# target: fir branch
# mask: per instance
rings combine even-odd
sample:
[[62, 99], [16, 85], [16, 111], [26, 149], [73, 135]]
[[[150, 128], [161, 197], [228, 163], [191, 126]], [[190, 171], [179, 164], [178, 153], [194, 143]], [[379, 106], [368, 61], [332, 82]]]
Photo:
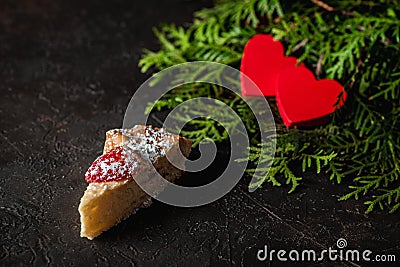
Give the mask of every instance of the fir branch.
[[[396, 211], [400, 206], [399, 192], [400, 160], [400, 71], [399, 67], [400, 49], [400, 21], [397, 16], [400, 12], [400, 3], [394, 0], [382, 1], [338, 1], [332, 5], [319, 1], [301, 1], [294, 4], [276, 0], [259, 0], [233, 1], [223, 0], [216, 3], [215, 7], [197, 12], [193, 23], [186, 28], [166, 24], [154, 31], [162, 46], [159, 51], [145, 51], [139, 64], [143, 72], [153, 69], [162, 69], [185, 61], [205, 60], [218, 62], [238, 67], [245, 43], [257, 32], [271, 33], [287, 45], [286, 53], [295, 55], [322, 78], [326, 77], [340, 80], [348, 94], [348, 99], [344, 107], [333, 115], [331, 122], [323, 127], [309, 130], [288, 129], [278, 123], [276, 153], [274, 159], [262, 154], [257, 139], [258, 125], [248, 107], [237, 96], [225, 93], [221, 87], [202, 84], [186, 85], [173, 90], [158, 102], [150, 104], [147, 111], [173, 108], [187, 100], [201, 96], [218, 99], [231, 106], [240, 117], [253, 137], [249, 157], [251, 163], [272, 162], [271, 169], [247, 169], [257, 179], [256, 187], [269, 183], [273, 186], [289, 185], [291, 193], [299, 186], [302, 179], [291, 166], [301, 166], [303, 174], [307, 169], [327, 173], [331, 179], [339, 183], [346, 179], [352, 179], [349, 192], [339, 200], [364, 198], [369, 213], [377, 206]], [[189, 122], [191, 128], [181, 132], [198, 144], [204, 137], [220, 142], [227, 140], [226, 130], [213, 119], [200, 118]], [[276, 121], [280, 121], [279, 114], [275, 113]], [[233, 122], [226, 127], [237, 127]]]

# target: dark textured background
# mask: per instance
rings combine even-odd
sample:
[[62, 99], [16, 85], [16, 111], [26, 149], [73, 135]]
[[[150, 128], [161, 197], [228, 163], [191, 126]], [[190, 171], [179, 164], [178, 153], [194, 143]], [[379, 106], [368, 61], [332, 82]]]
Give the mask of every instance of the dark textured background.
[[[287, 189], [266, 187], [251, 194], [246, 191], [247, 177], [231, 192], [217, 202], [198, 208], [178, 208], [155, 202], [149, 209], [144, 209], [93, 241], [79, 237], [80, 222], [77, 207], [86, 186], [83, 176], [90, 163], [101, 153], [104, 140], [104, 132], [108, 129], [121, 126], [124, 111], [134, 91], [149, 75], [140, 74], [137, 64], [143, 48], [157, 49], [157, 42], [151, 28], [163, 22], [185, 23], [191, 20], [192, 12], [211, 4], [203, 1], [127, 1], [62, 1], [42, 0], [8, 1], [0, 0], [0, 148], [0, 217], [1, 223], [0, 264], [5, 266], [16, 265], [53, 266], [95, 264], [100, 266], [117, 265], [160, 266], [230, 266], [257, 266], [256, 253], [265, 244], [274, 249], [323, 249], [334, 245], [339, 237], [347, 239], [349, 249], [371, 249], [375, 253], [396, 254], [400, 262], [400, 214], [388, 215], [379, 211], [367, 216], [363, 213], [364, 205], [356, 201], [337, 202], [338, 197], [346, 191], [346, 185], [335, 186], [323, 175], [306, 174], [303, 186], [294, 194], [287, 195]], [[190, 181], [192, 175], [185, 175], [183, 182]], [[222, 161], [226, 151], [222, 150], [218, 156]], [[262, 264], [277, 266], [278, 262]]]

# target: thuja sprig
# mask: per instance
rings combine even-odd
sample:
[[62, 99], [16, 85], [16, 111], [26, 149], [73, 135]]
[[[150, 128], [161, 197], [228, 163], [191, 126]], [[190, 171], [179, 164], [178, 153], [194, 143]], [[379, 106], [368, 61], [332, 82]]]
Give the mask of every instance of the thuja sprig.
[[[331, 179], [339, 183], [349, 179], [349, 192], [339, 199], [363, 199], [367, 207], [366, 212], [370, 212], [376, 207], [388, 207], [391, 213], [400, 208], [400, 124], [399, 120], [400, 112], [400, 21], [398, 17], [400, 6], [399, 1], [334, 1], [325, 3], [321, 1], [299, 1], [294, 4], [283, 0], [263, 0], [229, 1], [216, 1], [215, 7], [196, 12], [193, 23], [187, 27], [164, 25], [154, 31], [162, 47], [157, 51], [146, 51], [139, 64], [143, 72], [153, 69], [158, 70], [180, 63], [197, 60], [213, 61], [239, 67], [244, 45], [257, 32], [270, 33], [286, 45], [286, 54], [296, 56], [315, 72], [318, 78], [328, 77], [339, 80], [344, 86], [349, 96], [345, 106], [334, 114], [329, 124], [319, 128], [308, 130], [288, 129], [280, 123], [279, 113], [274, 113], [277, 123], [277, 146], [274, 159], [262, 154], [257, 139], [257, 123], [246, 105], [237, 96], [224, 93], [224, 89], [217, 86], [203, 85], [189, 85], [176, 88], [159, 101], [151, 105], [152, 109], [170, 109], [189, 99], [201, 96], [219, 99], [233, 108], [241, 118], [253, 137], [249, 160], [254, 163], [273, 161], [270, 169], [251, 169], [247, 171], [259, 179], [252, 187], [270, 184], [277, 186], [287, 183], [290, 187], [289, 192], [293, 192], [305, 178], [300, 175], [308, 169], [327, 173]], [[191, 121], [192, 129], [182, 132], [197, 144], [205, 137], [218, 141], [224, 141], [227, 136], [216, 121], [204, 118]], [[295, 170], [292, 166], [302, 166], [301, 170]]]

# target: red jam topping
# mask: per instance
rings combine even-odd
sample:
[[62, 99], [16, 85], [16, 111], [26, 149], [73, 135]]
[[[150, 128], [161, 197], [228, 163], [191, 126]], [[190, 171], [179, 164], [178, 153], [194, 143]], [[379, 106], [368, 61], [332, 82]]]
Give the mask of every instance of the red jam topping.
[[98, 157], [93, 163], [86, 173], [85, 176], [86, 181], [90, 183], [96, 183], [103, 182], [124, 180], [131, 179], [133, 173], [136, 169], [139, 161], [137, 161], [137, 154], [131, 153], [120, 147], [116, 147], [110, 151]]

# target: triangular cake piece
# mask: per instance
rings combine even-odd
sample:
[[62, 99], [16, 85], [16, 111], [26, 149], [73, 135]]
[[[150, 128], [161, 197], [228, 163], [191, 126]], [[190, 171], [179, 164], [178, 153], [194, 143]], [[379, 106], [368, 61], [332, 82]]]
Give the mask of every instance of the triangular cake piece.
[[[138, 125], [130, 129], [115, 129], [107, 132], [103, 155], [98, 158], [87, 171], [85, 177], [89, 184], [81, 200], [79, 207], [81, 226], [81, 236], [90, 239], [94, 238], [137, 211], [140, 207], [145, 207], [151, 204], [151, 198], [139, 187], [133, 178], [151, 182], [151, 177], [154, 173], [154, 169], [167, 180], [173, 182], [179, 178], [183, 172], [181, 166], [184, 166], [184, 158], [178, 156], [181, 152], [186, 158], [191, 152], [191, 141], [187, 139], [160, 129], [149, 126]], [[173, 163], [181, 168], [173, 166], [167, 159], [176, 159]], [[154, 188], [158, 193], [164, 188]]]

